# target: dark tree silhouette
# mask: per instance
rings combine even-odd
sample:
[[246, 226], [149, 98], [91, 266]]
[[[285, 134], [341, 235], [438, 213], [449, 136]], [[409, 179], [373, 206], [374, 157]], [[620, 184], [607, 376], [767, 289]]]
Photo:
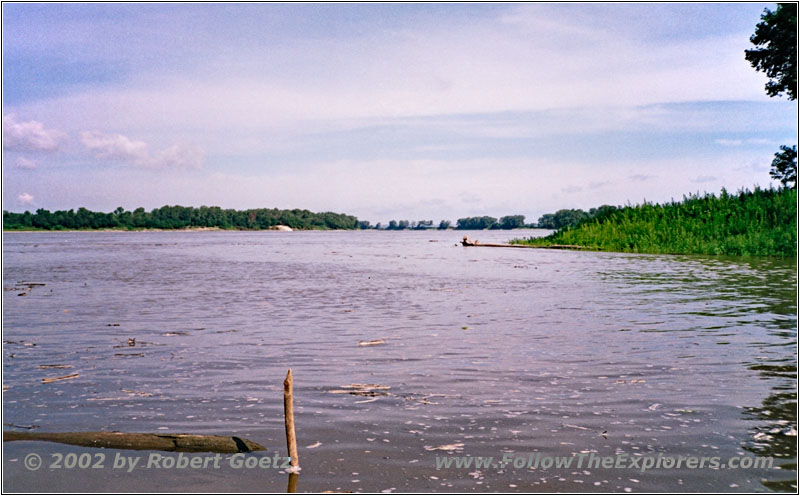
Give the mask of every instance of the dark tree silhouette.
[[765, 72], [770, 79], [765, 86], [766, 93], [770, 96], [779, 96], [785, 92], [790, 100], [796, 100], [797, 94], [797, 3], [780, 3], [775, 11], [766, 9], [750, 40], [757, 48], [745, 51], [745, 57], [756, 70]]

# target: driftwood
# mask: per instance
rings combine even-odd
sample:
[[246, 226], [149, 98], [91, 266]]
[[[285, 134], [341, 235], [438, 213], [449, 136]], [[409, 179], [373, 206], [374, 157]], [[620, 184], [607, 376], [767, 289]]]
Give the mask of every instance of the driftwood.
[[257, 443], [234, 436], [179, 434], [128, 433], [116, 432], [74, 432], [60, 433], [3, 431], [3, 442], [18, 441], [44, 441], [88, 447], [116, 449], [147, 450], [154, 450], [176, 452], [201, 452], [234, 453], [257, 451], [263, 451], [267, 449]]
[[539, 246], [520, 244], [509, 244], [487, 243], [481, 243], [477, 240], [470, 240], [468, 236], [465, 235], [461, 242], [463, 247], [494, 247], [517, 248], [551, 249], [582, 250], [588, 250], [588, 247], [577, 245], [566, 245], [556, 244], [545, 246]]

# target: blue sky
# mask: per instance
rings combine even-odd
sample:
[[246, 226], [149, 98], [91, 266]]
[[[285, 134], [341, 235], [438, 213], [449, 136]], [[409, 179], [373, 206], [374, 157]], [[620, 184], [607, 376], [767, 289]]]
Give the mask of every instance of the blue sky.
[[530, 222], [556, 209], [669, 200], [687, 193], [770, 185], [769, 166], [779, 145], [797, 143], [797, 103], [764, 95], [765, 76], [752, 69], [742, 55], [767, 3], [589, 4], [7, 4], [3, 4], [3, 208], [9, 210], [87, 208], [106, 211], [173, 204], [235, 208], [279, 207], [344, 212], [372, 221], [456, 219], [463, 216], [525, 214]]

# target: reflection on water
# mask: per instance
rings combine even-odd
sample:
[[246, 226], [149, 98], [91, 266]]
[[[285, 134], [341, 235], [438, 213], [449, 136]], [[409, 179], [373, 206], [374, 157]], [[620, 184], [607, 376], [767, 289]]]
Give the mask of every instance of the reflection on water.
[[[106, 430], [235, 434], [283, 451], [281, 378], [293, 368], [298, 436], [304, 467], [298, 485], [301, 491], [713, 491], [796, 490], [796, 265], [793, 260], [642, 255], [459, 247], [460, 232], [300, 232], [294, 233], [164, 232], [160, 233], [9, 233], [4, 236], [4, 415], [7, 423], [50, 431]], [[114, 487], [80, 472], [29, 474], [18, 463], [30, 449], [53, 450], [47, 443], [12, 443], [5, 447], [6, 490], [283, 491], [288, 487], [285, 474], [272, 471], [246, 478], [236, 471], [114, 474]], [[737, 470], [621, 470], [435, 469], [435, 458], [446, 444], [459, 446], [452, 454], [502, 457], [503, 452], [537, 452], [550, 456], [634, 454], [684, 456], [773, 456], [780, 468]], [[380, 394], [336, 394], [352, 384], [381, 385]], [[508, 232], [469, 233], [484, 242], [506, 241]], [[42, 385], [41, 378], [78, 372], [77, 378]], [[361, 347], [358, 343], [378, 340], [385, 343]], [[47, 369], [42, 365], [64, 365], [70, 369]]]

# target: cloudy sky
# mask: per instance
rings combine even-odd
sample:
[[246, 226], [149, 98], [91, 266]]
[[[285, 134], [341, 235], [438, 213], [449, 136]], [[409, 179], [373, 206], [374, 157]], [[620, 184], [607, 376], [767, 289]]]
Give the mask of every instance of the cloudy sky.
[[743, 53], [764, 8], [775, 4], [217, 4], [6, 4], [2, 5], [3, 120], [3, 208], [12, 211], [85, 207], [103, 211], [169, 205], [300, 208], [349, 213], [370, 221], [456, 219], [463, 216], [525, 214], [530, 222], [556, 209], [679, 199], [685, 193], [770, 185], [769, 166], [779, 145], [797, 143], [797, 103], [764, 95], [765, 76], [751, 68]]

